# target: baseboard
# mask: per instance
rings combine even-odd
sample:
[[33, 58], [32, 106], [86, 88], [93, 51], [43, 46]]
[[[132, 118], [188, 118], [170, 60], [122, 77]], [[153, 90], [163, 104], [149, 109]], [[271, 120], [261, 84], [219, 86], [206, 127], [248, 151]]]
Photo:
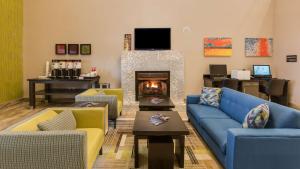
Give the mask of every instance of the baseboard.
[[300, 110], [300, 105], [298, 104], [290, 103], [290, 106], [296, 109]]
[[20, 98], [18, 99], [12, 100], [7, 102], [1, 103], [0, 104], [0, 109], [8, 106], [16, 104], [22, 101], [24, 101], [24, 98]]

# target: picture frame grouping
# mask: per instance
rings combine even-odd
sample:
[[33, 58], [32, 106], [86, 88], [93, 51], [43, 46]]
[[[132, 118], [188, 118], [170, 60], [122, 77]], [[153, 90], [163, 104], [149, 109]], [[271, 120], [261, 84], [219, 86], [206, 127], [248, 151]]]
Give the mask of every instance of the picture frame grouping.
[[92, 45], [90, 44], [56, 44], [55, 47], [55, 54], [58, 55], [87, 55], [91, 55], [92, 53]]

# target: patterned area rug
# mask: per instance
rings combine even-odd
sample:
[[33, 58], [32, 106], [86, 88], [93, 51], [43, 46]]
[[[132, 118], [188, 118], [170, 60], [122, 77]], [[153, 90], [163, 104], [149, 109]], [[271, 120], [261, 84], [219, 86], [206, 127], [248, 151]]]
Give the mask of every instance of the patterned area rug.
[[[105, 142], [103, 146], [103, 155], [98, 157], [94, 165], [94, 169], [130, 169], [134, 168], [134, 163], [133, 144], [133, 136], [131, 132], [132, 120], [128, 120], [126, 124], [122, 124], [122, 127], [118, 126], [117, 129], [110, 129], [106, 136]], [[186, 121], [186, 125], [191, 133], [186, 137], [185, 154], [185, 168], [188, 169], [222, 169], [222, 168], [213, 155], [207, 147], [204, 142], [195, 131], [191, 125]], [[144, 169], [148, 169], [147, 158], [148, 151], [147, 149], [146, 140], [141, 140], [139, 146], [140, 168]], [[178, 168], [178, 164], [175, 160], [175, 168]], [[122, 128], [125, 126], [127, 126], [126, 128]]]

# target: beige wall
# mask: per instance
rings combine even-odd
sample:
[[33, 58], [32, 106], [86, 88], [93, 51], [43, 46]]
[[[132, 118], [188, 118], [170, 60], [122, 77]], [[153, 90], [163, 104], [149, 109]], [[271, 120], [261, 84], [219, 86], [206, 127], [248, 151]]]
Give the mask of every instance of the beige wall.
[[299, 77], [300, 69], [300, 62], [298, 57], [298, 63], [286, 63], [286, 55], [292, 55], [296, 54], [296, 55], [300, 56], [300, 22], [299, 18], [300, 14], [299, 8], [300, 4], [300, 0], [276, 0], [275, 21], [275, 36], [276, 40], [275, 45], [275, 52], [274, 63], [277, 69], [277, 73], [278, 77], [288, 79], [290, 80], [290, 91], [291, 101], [293, 105], [300, 107], [300, 75]]
[[[114, 87], [120, 87], [120, 57], [123, 46], [123, 37], [125, 33], [132, 33], [135, 27], [172, 27], [172, 48], [181, 52], [185, 58], [185, 92], [188, 94], [199, 92], [202, 85], [202, 74], [208, 72], [208, 65], [211, 63], [220, 64], [225, 63], [229, 66], [229, 70], [234, 69], [250, 68], [251, 64], [272, 64], [272, 58], [246, 58], [244, 54], [244, 37], [273, 37], [274, 4], [272, 0], [164, 0], [45, 0], [24, 0], [24, 78], [36, 77], [44, 72], [44, 63], [48, 60], [56, 58], [70, 59], [79, 57], [63, 56], [54, 57], [54, 43], [91, 43], [93, 46], [93, 55], [80, 57], [84, 63], [84, 71], [88, 70], [92, 66], [97, 66], [104, 82], [111, 82]], [[221, 37], [233, 37], [233, 56], [228, 58], [205, 58], [203, 55], [203, 37]], [[26, 96], [28, 92], [26, 79], [24, 83]]]

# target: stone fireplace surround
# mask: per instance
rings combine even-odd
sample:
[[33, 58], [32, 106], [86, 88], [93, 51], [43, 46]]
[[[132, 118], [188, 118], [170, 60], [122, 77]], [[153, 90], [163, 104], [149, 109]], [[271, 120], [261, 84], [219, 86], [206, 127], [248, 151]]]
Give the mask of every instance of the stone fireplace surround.
[[134, 51], [124, 52], [121, 57], [121, 85], [124, 91], [124, 104], [127, 105], [136, 104], [135, 97], [135, 71], [170, 71], [170, 94], [172, 101], [176, 104], [183, 104], [185, 95], [184, 94], [184, 57], [177, 51], [172, 50], [170, 51]]

